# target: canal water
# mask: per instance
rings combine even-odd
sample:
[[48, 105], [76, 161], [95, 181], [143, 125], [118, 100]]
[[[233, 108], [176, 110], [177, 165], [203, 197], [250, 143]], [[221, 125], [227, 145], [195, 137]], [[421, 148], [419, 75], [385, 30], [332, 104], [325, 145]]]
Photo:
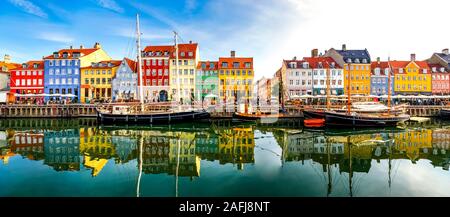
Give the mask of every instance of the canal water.
[[0, 196], [122, 196], [133, 197], [238, 196], [293, 196], [342, 197], [389, 196], [450, 196], [450, 124], [436, 120], [421, 124], [411, 124], [403, 129], [329, 130], [309, 130], [298, 127], [290, 127], [226, 123], [175, 125], [164, 127], [116, 127], [98, 126], [87, 120], [53, 120], [45, 119], [7, 120], [0, 120]]

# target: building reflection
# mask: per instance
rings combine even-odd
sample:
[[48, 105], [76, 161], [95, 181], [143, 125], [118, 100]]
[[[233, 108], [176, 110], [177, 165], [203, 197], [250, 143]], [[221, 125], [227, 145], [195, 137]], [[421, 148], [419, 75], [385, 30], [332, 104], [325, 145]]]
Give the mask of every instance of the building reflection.
[[115, 163], [118, 164], [124, 164], [134, 159], [136, 159], [137, 155], [137, 140], [132, 131], [126, 130], [115, 130], [117, 131], [109, 132], [111, 135], [111, 139], [112, 143], [115, 148]]
[[44, 132], [24, 131], [12, 131], [12, 133], [10, 141], [11, 151], [31, 160], [42, 160], [45, 158], [44, 153]]
[[76, 171], [80, 170], [80, 153], [79, 151], [80, 139], [79, 129], [66, 129], [68, 130], [54, 131], [48, 131], [44, 132], [44, 164], [51, 166], [54, 170], [59, 171]]
[[91, 174], [93, 177], [97, 176], [110, 159], [115, 156], [115, 147], [112, 143], [112, 139], [111, 135], [107, 132], [103, 130], [96, 128], [93, 127], [89, 128], [80, 128], [80, 154], [83, 155], [83, 164], [85, 168], [93, 169]]

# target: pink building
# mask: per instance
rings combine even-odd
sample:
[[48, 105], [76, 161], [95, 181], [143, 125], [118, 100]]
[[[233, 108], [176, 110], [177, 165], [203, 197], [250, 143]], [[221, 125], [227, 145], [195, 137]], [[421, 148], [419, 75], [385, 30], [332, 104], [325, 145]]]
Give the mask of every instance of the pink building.
[[432, 94], [437, 95], [446, 95], [450, 94], [450, 72], [444, 67], [439, 64], [429, 64], [432, 74]]

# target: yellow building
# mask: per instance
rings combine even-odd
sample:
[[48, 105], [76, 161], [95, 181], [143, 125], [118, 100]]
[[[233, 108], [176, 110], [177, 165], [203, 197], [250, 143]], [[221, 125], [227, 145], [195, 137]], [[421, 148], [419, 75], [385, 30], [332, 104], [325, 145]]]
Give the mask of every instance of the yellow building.
[[[174, 101], [178, 101], [177, 97], [178, 93], [178, 87], [181, 91], [181, 99], [183, 103], [191, 102], [197, 98], [195, 97], [196, 91], [196, 82], [195, 84], [196, 75], [195, 77], [196, 68], [200, 58], [199, 55], [199, 49], [197, 43], [191, 43], [187, 44], [178, 44], [178, 74], [176, 71], [176, 59], [175, 52], [172, 52], [170, 68], [169, 69], [171, 73], [170, 78], [170, 90], [169, 97]], [[177, 82], [177, 78], [179, 79]]]
[[411, 61], [390, 61], [391, 66], [393, 69], [395, 75], [394, 88], [395, 93], [400, 94], [432, 94], [432, 77], [430, 69], [426, 61], [415, 61], [415, 54], [411, 54]]
[[230, 57], [223, 57], [219, 58], [219, 92], [220, 98], [222, 103], [233, 103], [242, 104], [252, 100], [253, 90], [254, 71], [253, 68], [253, 58], [235, 57], [235, 51], [231, 51]]
[[225, 130], [220, 134], [219, 143], [220, 163], [223, 164], [230, 163], [237, 164], [239, 170], [242, 170], [245, 163], [254, 163], [254, 147], [255, 149], [254, 133], [252, 127], [244, 128], [237, 127], [235, 128]]
[[80, 154], [84, 155], [84, 159], [83, 163], [85, 167], [92, 169], [92, 176], [97, 176], [106, 164], [110, 158], [115, 155], [115, 148], [112, 142], [112, 136], [108, 132], [100, 130], [97, 128], [80, 128]]
[[349, 81], [350, 83], [350, 93], [353, 95], [370, 95], [371, 75], [371, 62], [370, 55], [367, 49], [361, 50], [347, 50], [345, 43], [341, 50], [329, 49], [325, 55], [333, 58], [338, 64], [344, 68], [344, 94], [348, 94]]
[[83, 103], [100, 100], [106, 101], [111, 100], [112, 94], [112, 80], [116, 73], [116, 71], [120, 65], [122, 61], [114, 60], [104, 61], [93, 63], [89, 66], [81, 68], [81, 102]]
[[428, 129], [424, 129], [420, 130], [409, 131], [398, 133], [394, 135], [396, 149], [404, 153], [411, 161], [415, 162], [419, 157], [420, 152], [426, 150], [432, 150], [432, 130]]
[[169, 151], [169, 173], [174, 175], [178, 164], [178, 176], [191, 177], [200, 177], [200, 157], [196, 155], [195, 151], [196, 147], [195, 140], [196, 134], [193, 132], [171, 132], [167, 134], [170, 138], [169, 142], [170, 146]]

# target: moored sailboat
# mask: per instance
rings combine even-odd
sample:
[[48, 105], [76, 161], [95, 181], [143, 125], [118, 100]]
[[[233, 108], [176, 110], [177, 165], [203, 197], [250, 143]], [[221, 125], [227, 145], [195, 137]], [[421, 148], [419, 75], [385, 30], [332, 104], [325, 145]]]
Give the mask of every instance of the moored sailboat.
[[[165, 124], [196, 121], [209, 118], [210, 114], [204, 109], [183, 109], [181, 105], [155, 111], [145, 109], [144, 99], [143, 99], [142, 64], [140, 40], [141, 32], [140, 34], [139, 15], [136, 16], [137, 21], [136, 25], [137, 33], [137, 52], [139, 83], [139, 94], [140, 102], [138, 106], [129, 104], [119, 105], [113, 105], [107, 108], [97, 108], [97, 118], [100, 123], [105, 124]], [[178, 71], [178, 51], [177, 34], [175, 31], [175, 43], [176, 65], [176, 71]], [[181, 89], [178, 82], [177, 99], [181, 101]]]
[[[391, 73], [389, 73], [388, 78], [388, 106], [387, 104], [388, 111], [385, 113], [365, 113], [352, 111], [351, 97], [350, 88], [351, 78], [350, 80], [351, 68], [351, 63], [349, 63], [349, 76], [347, 76], [348, 81], [347, 92], [348, 96], [347, 105], [347, 112], [337, 111], [326, 111], [325, 113], [326, 125], [333, 127], [392, 127], [409, 120], [410, 116], [405, 114], [391, 113], [390, 109], [391, 107], [390, 103], [391, 89]], [[389, 61], [388, 61], [390, 70], [391, 69]]]

